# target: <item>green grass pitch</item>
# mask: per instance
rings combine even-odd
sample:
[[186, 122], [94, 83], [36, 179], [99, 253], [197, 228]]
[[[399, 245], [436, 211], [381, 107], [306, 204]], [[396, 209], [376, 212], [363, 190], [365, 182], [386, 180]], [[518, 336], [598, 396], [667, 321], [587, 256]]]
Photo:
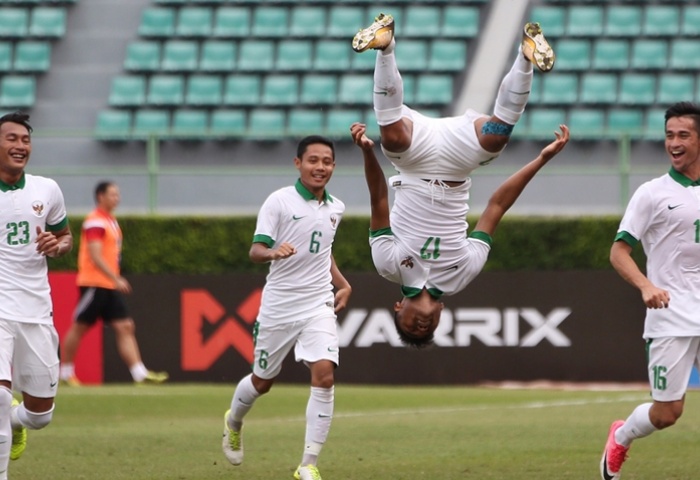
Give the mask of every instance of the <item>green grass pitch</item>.
[[[644, 390], [616, 391], [584, 391], [505, 389], [478, 387], [372, 387], [337, 385], [335, 412], [330, 437], [320, 457], [319, 468], [325, 480], [506, 479], [599, 479], [598, 465], [611, 420], [626, 417], [636, 405], [650, 399]], [[91, 480], [141, 480], [290, 479], [302, 455], [308, 386], [277, 385], [256, 403], [246, 420], [244, 431], [245, 461], [239, 468], [228, 464], [220, 449], [223, 415], [230, 402], [234, 385], [173, 384], [161, 386], [116, 385], [60, 389], [52, 424], [41, 431], [29, 431], [28, 446], [21, 459], [11, 462], [9, 474], [12, 479]], [[688, 393], [685, 414], [676, 426], [635, 443], [623, 471], [625, 480], [697, 478], [700, 461], [700, 395], [696, 390]]]

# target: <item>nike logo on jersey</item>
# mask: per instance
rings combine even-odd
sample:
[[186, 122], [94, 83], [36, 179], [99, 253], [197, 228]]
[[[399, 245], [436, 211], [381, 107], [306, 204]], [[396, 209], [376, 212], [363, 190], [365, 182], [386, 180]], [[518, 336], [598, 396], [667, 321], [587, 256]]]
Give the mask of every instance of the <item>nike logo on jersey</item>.
[[446, 271], [457, 270], [459, 266], [460, 265], [455, 265], [453, 266], [452, 266], [446, 269]]
[[677, 208], [683, 205], [681, 204], [680, 204], [673, 206], [669, 204], [668, 207], [669, 210], [672, 210]]
[[57, 382], [53, 382], [51, 383], [50, 384], [50, 388], [52, 388], [56, 386], [57, 384]]
[[388, 95], [388, 91], [373, 91], [374, 94], [386, 96]]
[[299, 216], [293, 215], [292, 219], [294, 220], [298, 220], [306, 217], [304, 216]]
[[331, 415], [323, 414], [318, 414], [318, 417], [321, 418], [331, 418]]
[[336, 353], [338, 352], [338, 348], [335, 348], [329, 347], [327, 348], [328, 352], [332, 353]]
[[608, 472], [607, 461], [607, 450], [604, 455], [603, 462], [602, 475], [605, 480], [614, 480], [615, 477], [616, 476]]

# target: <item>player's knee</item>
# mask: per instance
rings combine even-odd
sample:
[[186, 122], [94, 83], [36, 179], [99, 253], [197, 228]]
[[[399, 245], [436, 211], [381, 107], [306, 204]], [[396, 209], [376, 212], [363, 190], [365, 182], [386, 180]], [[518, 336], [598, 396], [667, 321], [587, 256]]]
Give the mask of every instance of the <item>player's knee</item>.
[[44, 428], [51, 422], [53, 413], [55, 406], [52, 406], [50, 410], [43, 412], [32, 412], [26, 409], [22, 403], [18, 408], [17, 415], [22, 425], [31, 430], [38, 430]]
[[666, 408], [659, 408], [652, 411], [650, 415], [650, 419], [653, 425], [658, 429], [664, 429], [673, 426], [681, 416], [683, 412], [683, 405], [674, 405]]

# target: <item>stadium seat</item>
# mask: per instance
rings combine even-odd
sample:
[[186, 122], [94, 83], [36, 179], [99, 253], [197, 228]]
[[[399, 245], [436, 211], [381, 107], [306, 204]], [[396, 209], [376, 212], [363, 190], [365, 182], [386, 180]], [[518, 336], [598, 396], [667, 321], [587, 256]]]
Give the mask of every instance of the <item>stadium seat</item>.
[[407, 39], [400, 42], [396, 47], [395, 52], [396, 62], [401, 71], [426, 71], [428, 64], [428, 46], [427, 41], [415, 39]]
[[690, 74], [667, 74], [659, 75], [658, 91], [655, 102], [664, 105], [669, 105], [681, 101], [692, 101], [695, 95], [695, 76]]
[[309, 135], [314, 135], [322, 134], [324, 130], [324, 116], [321, 110], [301, 108], [296, 108], [289, 111], [287, 132], [289, 135], [301, 137]]
[[616, 74], [596, 73], [586, 73], [581, 80], [581, 86], [580, 90], [579, 101], [585, 104], [611, 104], [616, 102], [618, 98], [618, 78]]
[[217, 75], [196, 74], [188, 77], [185, 98], [185, 104], [193, 106], [201, 106], [214, 107], [220, 105], [223, 99], [222, 92], [222, 87], [223, 81], [221, 77]]
[[224, 104], [241, 106], [256, 105], [260, 102], [261, 94], [261, 80], [259, 76], [255, 75], [248, 75], [234, 74], [226, 77], [224, 88]]
[[671, 40], [671, 50], [670, 54], [669, 67], [673, 69], [684, 70], [700, 70], [700, 55], [697, 54], [700, 52], [700, 40], [697, 38], [688, 39], [682, 38]]
[[647, 5], [645, 9], [644, 21], [642, 31], [643, 35], [648, 36], [662, 36], [677, 37], [680, 31], [680, 8], [674, 5]]
[[603, 34], [603, 26], [604, 10], [602, 6], [596, 5], [588, 5], [580, 6], [578, 4], [568, 8], [568, 13], [566, 33], [571, 36], [578, 36], [595, 37]]
[[[346, 74], [340, 77], [338, 95], [338, 99], [341, 104], [346, 104], [355, 105], [353, 104], [370, 105], [373, 103], [373, 93], [374, 81], [371, 75]], [[357, 121], [361, 120], [359, 117]]]
[[147, 98], [147, 104], [155, 106], [178, 106], [182, 104], [184, 100], [184, 78], [179, 75], [157, 74], [150, 77], [149, 82]]
[[130, 136], [131, 130], [132, 114], [127, 110], [105, 110], [98, 113], [94, 135], [101, 140], [126, 140]]
[[179, 9], [176, 27], [176, 35], [188, 37], [206, 37], [211, 35], [212, 31], [212, 20], [213, 16], [211, 8], [203, 7], [194, 7], [186, 6]]
[[558, 71], [564, 71], [568, 70], [575, 71], [579, 71], [588, 70], [591, 66], [591, 44], [589, 40], [585, 39], [560, 39], [556, 45], [556, 67]]
[[292, 10], [290, 22], [289, 32], [291, 36], [298, 37], [304, 37], [321, 38], [325, 36], [327, 26], [326, 11], [323, 7], [317, 6], [297, 6]]
[[441, 9], [439, 6], [425, 5], [422, 4], [418, 5], [410, 5], [405, 8], [403, 24], [401, 30], [401, 35], [411, 37], [435, 37], [440, 35], [442, 22], [441, 15]]
[[13, 44], [10, 42], [1, 41], [0, 44], [0, 73], [10, 72], [12, 71], [13, 51]]
[[420, 75], [417, 81], [415, 97], [416, 102], [423, 105], [445, 105], [453, 102], [453, 78], [449, 75]]
[[351, 66], [350, 68], [353, 70], [370, 72], [374, 69], [376, 61], [376, 55], [366, 54], [355, 54], [350, 56]]
[[366, 25], [365, 10], [363, 7], [334, 5], [330, 7], [327, 32], [329, 37], [334, 37], [351, 38], [362, 28]]
[[62, 7], [45, 7], [39, 6], [32, 9], [29, 26], [29, 35], [33, 37], [58, 38], [65, 36], [66, 26], [66, 10]]
[[288, 33], [288, 9], [280, 6], [264, 6], [260, 4], [255, 9], [253, 14], [252, 35], [256, 37], [285, 37]]
[[665, 138], [665, 108], [651, 108], [647, 110], [645, 117], [644, 130], [644, 138], [657, 140]]
[[299, 78], [295, 75], [273, 74], [267, 76], [264, 80], [263, 85], [262, 104], [269, 106], [291, 106], [298, 103], [299, 95]]
[[24, 108], [28, 108], [33, 106], [35, 102], [36, 80], [34, 76], [6, 75], [0, 78], [0, 107]]
[[643, 117], [643, 111], [640, 109], [614, 109], [609, 111], [608, 115], [607, 126], [608, 132], [616, 135], [625, 134], [630, 135], [637, 138], [641, 133]]
[[300, 96], [300, 103], [304, 105], [314, 105], [318, 104], [325, 105], [334, 105], [337, 101], [337, 77], [334, 75], [326, 75], [308, 74], [303, 77]]
[[244, 40], [239, 45], [239, 52], [238, 69], [242, 71], [268, 71], [273, 70], [275, 62], [274, 52], [275, 46], [274, 41], [264, 40]]
[[231, 110], [227, 109], [216, 109], [211, 114], [211, 119], [210, 130], [211, 134], [217, 137], [235, 137], [242, 136], [246, 131], [246, 114], [244, 110], [238, 109]]
[[460, 72], [465, 69], [467, 60], [467, 46], [464, 41], [456, 40], [432, 40], [430, 47], [430, 51], [428, 55], [428, 70], [435, 72], [445, 71]]
[[654, 103], [656, 96], [656, 76], [648, 74], [624, 73], [620, 79], [620, 88], [618, 101], [623, 104], [646, 105], [650, 105]]
[[275, 140], [285, 136], [286, 119], [285, 112], [279, 109], [258, 109], [254, 109], [250, 112], [248, 134], [251, 138], [261, 140]]
[[478, 7], [465, 6], [448, 5], [444, 7], [441, 36], [447, 38], [473, 38], [478, 34], [480, 17]]
[[631, 67], [634, 69], [647, 70], [665, 70], [668, 65], [668, 44], [665, 40], [657, 39], [652, 40], [646, 39], [638, 39], [633, 42], [632, 48]]
[[48, 71], [51, 63], [51, 44], [46, 41], [20, 41], [15, 45], [14, 66], [14, 70], [18, 72], [34, 72], [38, 73]]
[[136, 75], [127, 75], [125, 76], [117, 76], [112, 79], [112, 83], [108, 101], [110, 106], [121, 107], [138, 107], [145, 104], [146, 97], [146, 80], [144, 76]]
[[250, 36], [251, 14], [249, 8], [240, 6], [227, 7], [218, 8], [215, 16], [213, 30], [213, 36], [218, 37], [244, 38]]
[[235, 48], [236, 44], [232, 41], [212, 40], [207, 40], [202, 43], [200, 57], [199, 70], [206, 72], [230, 72], [234, 71], [236, 62], [235, 53]]
[[277, 57], [276, 68], [280, 71], [306, 71], [312, 69], [313, 59], [313, 46], [311, 40], [287, 40], [278, 42], [276, 59]]
[[376, 115], [373, 108], [370, 108], [365, 110], [364, 122], [366, 126], [366, 135], [370, 138], [374, 140], [375, 142], [379, 139], [381, 134], [379, 125], [377, 123], [376, 119]]
[[336, 139], [350, 139], [350, 127], [352, 123], [362, 121], [364, 117], [362, 111], [358, 109], [333, 109], [328, 111], [326, 121], [326, 128], [325, 132], [328, 137]]
[[170, 113], [166, 110], [140, 109], [135, 112], [132, 134], [135, 138], [142, 139], [146, 139], [151, 136], [163, 136], [168, 134], [170, 123]]
[[605, 24], [605, 35], [612, 37], [636, 37], [641, 35], [642, 25], [642, 7], [634, 5], [612, 5], [607, 8], [607, 16]]
[[137, 72], [153, 72], [159, 70], [160, 64], [161, 47], [159, 41], [151, 41], [145, 40], [143, 41], [132, 41], [127, 47], [126, 55], [124, 65], [125, 70]]
[[[414, 75], [407, 74], [402, 76], [403, 86], [404, 104], [411, 105], [415, 102], [416, 78]], [[425, 109], [421, 109], [422, 113], [426, 114], [425, 113]]]
[[316, 52], [314, 60], [314, 69], [324, 71], [346, 71], [350, 66], [350, 58], [351, 48], [348, 48], [348, 44], [346, 40], [337, 40], [333, 41], [327, 40], [321, 40], [316, 43]]
[[534, 75], [532, 78], [532, 82], [528, 99], [528, 104], [539, 104], [541, 100], [541, 93], [542, 75]]
[[206, 136], [208, 128], [208, 113], [204, 110], [185, 110], [181, 109], [175, 111], [172, 119], [171, 134], [177, 138], [186, 139], [194, 139], [201, 140]]
[[164, 42], [161, 63], [161, 70], [168, 72], [191, 72], [197, 70], [199, 61], [198, 58], [198, 51], [199, 45], [197, 41], [181, 40], [169, 40]]
[[0, 38], [22, 38], [28, 35], [29, 21], [29, 10], [24, 8], [3, 8], [0, 12], [2, 13], [0, 16]]
[[546, 76], [542, 82], [542, 88], [540, 102], [543, 104], [559, 104], [563, 105], [574, 104], [577, 102], [578, 92], [578, 75], [571, 73], [562, 73], [556, 76]]
[[558, 108], [551, 109], [545, 108], [536, 108], [528, 110], [528, 128], [530, 135], [539, 138], [551, 138], [553, 131], [557, 130], [559, 125], [566, 124], [566, 110]]
[[566, 15], [567, 9], [561, 6], [543, 5], [538, 5], [533, 7], [528, 18], [532, 21], [540, 23], [541, 27], [545, 31], [547, 36], [554, 38], [564, 36], [566, 32]]
[[573, 135], [577, 138], [598, 138], [603, 133], [605, 126], [605, 115], [603, 110], [585, 109], [580, 109], [576, 108], [569, 111], [568, 125]]
[[696, 36], [694, 37], [700, 36], [700, 5], [686, 5], [681, 18], [680, 33], [681, 35], [691, 37]]
[[139, 35], [145, 37], [169, 37], [174, 35], [175, 31], [175, 11], [173, 8], [159, 7], [151, 7], [145, 9], [142, 14], [141, 21], [138, 30]]
[[592, 64], [593, 70], [624, 70], [629, 68], [629, 43], [627, 40], [615, 39], [610, 40], [606, 39], [598, 39], [593, 45]]

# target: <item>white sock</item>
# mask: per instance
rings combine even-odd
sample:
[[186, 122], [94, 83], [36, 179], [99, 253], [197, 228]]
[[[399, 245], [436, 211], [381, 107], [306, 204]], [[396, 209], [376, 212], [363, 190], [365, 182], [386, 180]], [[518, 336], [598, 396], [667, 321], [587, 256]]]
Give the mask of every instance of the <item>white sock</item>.
[[373, 103], [378, 125], [387, 125], [400, 121], [403, 108], [403, 84], [401, 76], [397, 66], [394, 53], [395, 41], [393, 38], [391, 44], [384, 50], [377, 50], [374, 74], [374, 78]]
[[67, 380], [74, 376], [75, 374], [75, 368], [74, 363], [62, 363], [60, 367], [60, 378], [63, 380]]
[[10, 418], [11, 405], [13, 397], [11, 390], [1, 385], [0, 390], [0, 480], [7, 480], [7, 470], [9, 463], [9, 459], [12, 443], [12, 428]]
[[510, 70], [503, 79], [500, 86], [494, 109], [494, 115], [508, 124], [515, 125], [522, 115], [528, 100], [531, 88], [533, 75], [533, 67], [532, 63], [525, 59], [520, 49], [515, 61]]
[[227, 420], [229, 427], [236, 431], [240, 431], [243, 419], [252, 407], [255, 401], [260, 395], [255, 388], [252, 381], [252, 374], [249, 374], [238, 383], [231, 401], [231, 412]]
[[334, 406], [334, 387], [329, 388], [311, 387], [311, 393], [307, 404], [306, 417], [307, 421], [306, 425], [305, 446], [301, 464], [306, 465], [311, 464], [315, 466], [322, 447], [328, 436], [331, 424]]
[[620, 445], [628, 447], [634, 439], [642, 438], [651, 434], [657, 430], [650, 420], [649, 413], [652, 403], [646, 403], [638, 406], [625, 421], [624, 425], [615, 432], [615, 441]]
[[130, 372], [134, 381], [139, 382], [143, 381], [146, 378], [148, 371], [145, 366], [141, 361], [130, 367]]

